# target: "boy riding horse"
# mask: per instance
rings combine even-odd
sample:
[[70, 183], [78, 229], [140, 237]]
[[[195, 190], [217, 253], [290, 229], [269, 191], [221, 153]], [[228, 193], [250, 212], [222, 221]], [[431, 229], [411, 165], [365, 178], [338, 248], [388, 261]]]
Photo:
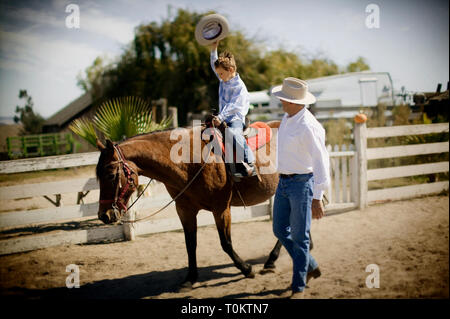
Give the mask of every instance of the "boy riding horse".
[[219, 41], [215, 41], [211, 46], [211, 54], [210, 61], [212, 69], [220, 81], [219, 90], [219, 114], [211, 119], [217, 128], [225, 121], [227, 127], [226, 133], [231, 135], [231, 139], [225, 138], [226, 144], [226, 162], [230, 163], [233, 162], [232, 149], [233, 143], [236, 147], [236, 173], [233, 174], [237, 177], [256, 176], [256, 171], [254, 166], [255, 158], [251, 149], [249, 148], [243, 135], [243, 130], [245, 121], [245, 117], [249, 109], [249, 95], [246, 87], [244, 83], [237, 72], [237, 69], [234, 57], [231, 53], [225, 52], [218, 56], [217, 49]]

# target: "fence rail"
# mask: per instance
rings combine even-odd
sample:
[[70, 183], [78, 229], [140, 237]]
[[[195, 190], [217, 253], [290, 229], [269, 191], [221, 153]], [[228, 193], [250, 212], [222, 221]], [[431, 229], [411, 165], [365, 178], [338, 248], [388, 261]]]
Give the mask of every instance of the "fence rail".
[[420, 135], [425, 134], [438, 133], [449, 132], [449, 123], [438, 123], [436, 124], [429, 124], [411, 125], [407, 125], [387, 127], [381, 127], [369, 128], [368, 131], [367, 138], [376, 138], [391, 137], [411, 135]]
[[20, 173], [44, 170], [66, 168], [93, 165], [97, 163], [101, 152], [89, 152], [87, 153], [81, 153], [56, 156], [51, 156], [43, 158], [35, 158], [15, 160], [5, 161], [0, 162], [0, 174]]
[[390, 158], [411, 156], [428, 154], [441, 153], [447, 152], [449, 147], [449, 142], [442, 142], [438, 143], [432, 143], [411, 145], [391, 146], [387, 147], [375, 148], [367, 148], [367, 160]]

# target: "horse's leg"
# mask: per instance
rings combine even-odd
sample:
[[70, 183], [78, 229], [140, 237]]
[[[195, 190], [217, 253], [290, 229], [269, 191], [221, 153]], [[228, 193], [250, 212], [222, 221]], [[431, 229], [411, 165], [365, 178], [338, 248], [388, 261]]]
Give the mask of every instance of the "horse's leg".
[[274, 263], [278, 258], [279, 256], [280, 250], [282, 246], [281, 242], [278, 239], [268, 258], [264, 265], [264, 269], [266, 270], [269, 269], [273, 269], [276, 267]]
[[197, 220], [196, 218], [198, 211], [185, 205], [181, 205], [177, 204], [176, 208], [184, 230], [185, 240], [187, 250], [188, 258], [188, 274], [181, 286], [182, 290], [191, 289], [193, 284], [197, 281], [198, 275], [196, 256], [197, 236]]
[[[277, 260], [279, 256], [280, 250], [282, 246], [281, 242], [278, 239], [268, 258], [264, 265], [264, 270], [272, 269], [276, 268], [275, 264], [274, 264], [276, 260]], [[310, 239], [310, 252], [313, 248], [313, 243], [311, 235], [311, 233], [309, 233]]]
[[221, 245], [224, 251], [230, 256], [233, 261], [235, 266], [248, 278], [254, 278], [254, 273], [252, 270], [252, 266], [241, 259], [233, 249], [232, 245], [231, 236], [231, 217], [230, 210], [229, 206], [226, 210], [220, 213], [213, 212], [217, 229], [219, 234]]

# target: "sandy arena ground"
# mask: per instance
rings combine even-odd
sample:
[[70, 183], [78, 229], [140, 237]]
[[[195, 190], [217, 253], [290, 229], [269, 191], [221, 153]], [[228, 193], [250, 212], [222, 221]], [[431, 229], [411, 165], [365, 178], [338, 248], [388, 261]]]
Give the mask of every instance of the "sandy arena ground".
[[[135, 242], [62, 246], [0, 257], [0, 293], [2, 297], [37, 298], [246, 298], [287, 298], [290, 294], [289, 287], [292, 274], [292, 263], [284, 248], [277, 263], [277, 272], [263, 275], [259, 273], [268, 254], [275, 243], [270, 221], [234, 224], [231, 228], [235, 251], [244, 259], [252, 263], [257, 276], [253, 279], [247, 279], [235, 268], [227, 255], [222, 251], [215, 226], [198, 228], [198, 251], [199, 281], [193, 290], [186, 292], [177, 292], [177, 286], [184, 279], [187, 269], [187, 259], [183, 231], [169, 232], [140, 237]], [[322, 276], [310, 282], [306, 298], [449, 298], [449, 196], [433, 196], [372, 206], [364, 211], [355, 211], [329, 216], [313, 222], [312, 231], [315, 247], [312, 253], [318, 261], [322, 270]], [[80, 267], [80, 289], [66, 289], [66, 267], [71, 263]], [[369, 264], [378, 264], [380, 273], [380, 288], [366, 288], [366, 277], [371, 274], [365, 271]]]

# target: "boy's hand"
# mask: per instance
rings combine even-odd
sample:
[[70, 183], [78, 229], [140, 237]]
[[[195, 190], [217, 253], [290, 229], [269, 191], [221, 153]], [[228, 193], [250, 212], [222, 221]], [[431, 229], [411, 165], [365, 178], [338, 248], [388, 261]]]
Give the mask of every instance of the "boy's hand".
[[220, 126], [221, 122], [219, 118], [216, 116], [214, 116], [212, 120], [215, 127], [216, 127]]
[[216, 50], [218, 46], [219, 42], [218, 40], [216, 41], [214, 41], [210, 46], [211, 50]]
[[313, 199], [312, 202], [312, 218], [315, 219], [319, 219], [323, 217], [324, 216], [324, 212], [321, 201], [316, 199]]

